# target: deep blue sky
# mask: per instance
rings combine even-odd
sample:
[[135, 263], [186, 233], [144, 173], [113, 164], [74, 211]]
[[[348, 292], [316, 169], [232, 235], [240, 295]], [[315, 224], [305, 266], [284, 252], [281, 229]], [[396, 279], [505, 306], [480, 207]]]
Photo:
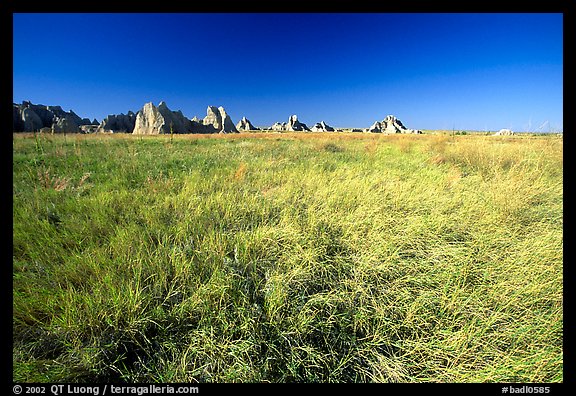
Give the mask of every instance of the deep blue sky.
[[235, 122], [245, 115], [255, 126], [269, 126], [294, 114], [310, 126], [322, 120], [335, 127], [366, 127], [390, 114], [396, 115], [408, 128], [490, 130], [509, 128], [517, 131], [536, 130], [546, 122], [544, 130], [563, 130], [563, 14], [360, 14], [356, 13], [300, 14], [80, 14], [13, 14], [13, 101], [18, 103], [24, 100], [71, 109], [82, 117], [102, 119], [107, 115], [137, 111], [147, 102], [165, 101], [171, 110], [181, 110], [188, 117], [205, 117], [207, 105], [223, 106]]

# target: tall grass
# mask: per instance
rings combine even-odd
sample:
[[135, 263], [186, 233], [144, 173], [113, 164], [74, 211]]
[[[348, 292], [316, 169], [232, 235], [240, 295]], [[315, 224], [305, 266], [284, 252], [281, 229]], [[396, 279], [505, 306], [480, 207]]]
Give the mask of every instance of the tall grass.
[[131, 137], [98, 135], [73, 137], [15, 135], [13, 141], [13, 368], [14, 381], [290, 382], [563, 382], [562, 248], [563, 244], [562, 141], [554, 137], [414, 136], [379, 136], [360, 134], [243, 134], [220, 136]]

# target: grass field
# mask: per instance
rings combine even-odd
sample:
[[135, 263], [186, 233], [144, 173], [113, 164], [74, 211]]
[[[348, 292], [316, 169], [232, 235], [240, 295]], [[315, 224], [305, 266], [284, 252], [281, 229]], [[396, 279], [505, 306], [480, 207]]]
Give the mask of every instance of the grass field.
[[179, 136], [83, 135], [13, 134], [13, 381], [63, 382], [96, 381], [182, 382], [563, 382], [563, 139], [538, 136], [489, 137], [483, 136], [340, 134], [295, 133]]

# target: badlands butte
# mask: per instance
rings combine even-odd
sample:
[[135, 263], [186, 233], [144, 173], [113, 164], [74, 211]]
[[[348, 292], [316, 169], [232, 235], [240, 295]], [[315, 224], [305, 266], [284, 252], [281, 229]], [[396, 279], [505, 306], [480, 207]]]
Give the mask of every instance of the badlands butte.
[[181, 111], [171, 111], [163, 100], [157, 107], [151, 102], [147, 103], [136, 113], [130, 111], [126, 114], [109, 115], [101, 122], [80, 117], [71, 110], [66, 112], [59, 106], [49, 106], [23, 101], [22, 104], [13, 103], [13, 132], [79, 133], [130, 133], [138, 135], [212, 133], [233, 133], [254, 131], [325, 132], [338, 132], [349, 131], [353, 132], [392, 133], [404, 133], [421, 134], [422, 130], [410, 129], [406, 128], [401, 121], [391, 114], [383, 120], [374, 122], [369, 128], [351, 129], [344, 130], [331, 127], [325, 121], [321, 121], [310, 127], [306, 124], [298, 120], [297, 115], [291, 115], [287, 122], [276, 122], [268, 128], [255, 127], [248, 118], [243, 117], [235, 124], [223, 107], [207, 106], [206, 115], [202, 120], [196, 116], [191, 119], [185, 117]]

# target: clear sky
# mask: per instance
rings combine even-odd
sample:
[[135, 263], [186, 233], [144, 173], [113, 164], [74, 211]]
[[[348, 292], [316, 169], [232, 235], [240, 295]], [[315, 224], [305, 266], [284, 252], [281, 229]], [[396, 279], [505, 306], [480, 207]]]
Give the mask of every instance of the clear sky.
[[393, 113], [409, 128], [423, 129], [496, 130], [507, 127], [517, 131], [563, 131], [563, 15], [558, 13], [409, 14], [387, 13], [289, 13], [141, 14], [92, 13], [38, 14], [13, 14], [13, 102], [28, 100], [35, 104], [58, 105], [83, 117], [102, 119], [107, 115], [138, 111], [147, 102], [165, 101], [171, 110], [180, 110], [188, 117], [205, 117], [207, 105], [223, 106], [236, 124], [243, 115], [258, 127], [286, 121], [292, 113], [310, 126], [323, 120], [332, 126], [365, 128]]

